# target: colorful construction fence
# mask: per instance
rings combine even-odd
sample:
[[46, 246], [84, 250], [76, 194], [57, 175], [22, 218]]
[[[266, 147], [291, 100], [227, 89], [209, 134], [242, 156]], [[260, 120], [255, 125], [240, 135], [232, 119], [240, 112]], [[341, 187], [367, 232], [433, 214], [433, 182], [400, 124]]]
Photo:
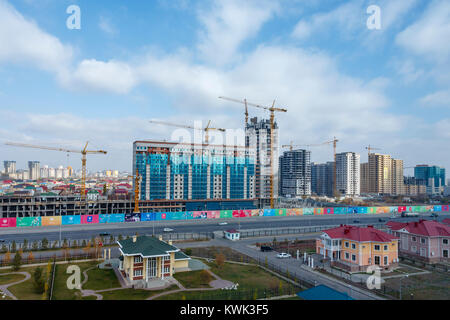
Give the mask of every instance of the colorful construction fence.
[[121, 223], [136, 222], [182, 220], [189, 220], [198, 219], [202, 220], [211, 219], [222, 219], [256, 217], [314, 216], [325, 215], [362, 214], [400, 214], [404, 212], [415, 213], [433, 213], [449, 212], [449, 205], [436, 205], [432, 206], [402, 206], [368, 207], [337, 207], [315, 208], [264, 209], [242, 210], [193, 211], [175, 212], [154, 212], [122, 214], [79, 215], [64, 216], [38, 217], [0, 218], [0, 228], [13, 228], [68, 225]]

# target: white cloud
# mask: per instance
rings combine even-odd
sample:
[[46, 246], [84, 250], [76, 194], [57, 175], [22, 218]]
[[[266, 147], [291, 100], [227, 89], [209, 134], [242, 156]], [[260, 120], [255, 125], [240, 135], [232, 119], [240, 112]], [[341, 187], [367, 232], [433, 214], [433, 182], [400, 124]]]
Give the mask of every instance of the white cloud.
[[450, 90], [441, 90], [443, 91], [438, 91], [427, 95], [419, 100], [422, 105], [429, 106], [445, 106], [450, 107]]
[[59, 77], [65, 77], [67, 74], [67, 68], [72, 58], [72, 47], [62, 44], [58, 39], [42, 30], [33, 22], [25, 18], [9, 4], [2, 0], [0, 0], [0, 43], [3, 43], [0, 47], [0, 63], [22, 63], [35, 65], [39, 68], [56, 73]]
[[117, 30], [116, 29], [108, 18], [101, 16], [99, 22], [99, 28], [104, 32], [109, 35], [113, 35], [117, 34]]
[[446, 1], [433, 1], [428, 7], [421, 18], [397, 35], [396, 40], [397, 44], [412, 52], [425, 58], [430, 61], [436, 61], [440, 63], [448, 62], [450, 57], [450, 33], [450, 2]]
[[222, 65], [234, 60], [238, 49], [245, 40], [255, 36], [263, 24], [269, 20], [279, 8], [277, 1], [259, 0], [250, 0], [246, 1], [232, 0], [215, 0], [213, 6], [207, 10], [201, 10], [198, 15], [200, 22], [204, 25], [204, 29], [200, 33], [200, 41], [198, 45], [198, 49], [205, 61], [217, 65]]

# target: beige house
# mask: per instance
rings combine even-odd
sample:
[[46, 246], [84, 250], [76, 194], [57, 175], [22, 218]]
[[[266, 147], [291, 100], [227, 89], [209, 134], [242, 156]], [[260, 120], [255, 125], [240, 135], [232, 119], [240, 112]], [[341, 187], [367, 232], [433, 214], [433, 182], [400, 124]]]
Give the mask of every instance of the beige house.
[[121, 253], [119, 269], [123, 276], [132, 283], [141, 282], [147, 282], [158, 279], [163, 281], [165, 277], [170, 277], [178, 271], [187, 271], [190, 258], [173, 245], [171, 241], [167, 242], [157, 238], [148, 236], [134, 236], [129, 239], [117, 241]]

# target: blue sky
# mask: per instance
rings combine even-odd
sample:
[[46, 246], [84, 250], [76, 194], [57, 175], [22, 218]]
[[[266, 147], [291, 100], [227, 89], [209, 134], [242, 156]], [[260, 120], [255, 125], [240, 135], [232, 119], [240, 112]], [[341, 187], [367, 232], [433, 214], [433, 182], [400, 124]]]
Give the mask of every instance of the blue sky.
[[[156, 119], [191, 125], [194, 120], [212, 120], [215, 126], [232, 129], [243, 128], [243, 107], [220, 100], [217, 96], [228, 96], [269, 105], [274, 99], [289, 112], [278, 116], [281, 143], [313, 144], [329, 140], [334, 136], [339, 137], [338, 151], [354, 151], [362, 154], [362, 162], [367, 160], [365, 145], [380, 147], [382, 152], [404, 160], [405, 166], [427, 163], [450, 167], [450, 88], [450, 2], [442, 0], [301, 1], [231, 0], [201, 1], [182, 0], [124, 1], [0, 0], [0, 140], [79, 148], [88, 139], [92, 147], [109, 150], [108, 156], [92, 156], [87, 163], [92, 171], [104, 168], [130, 170], [132, 142], [138, 139], [170, 139], [173, 128], [152, 125], [147, 120]], [[67, 159], [63, 153], [13, 148], [1, 144], [0, 160], [17, 160], [19, 167], [25, 167], [27, 160], [38, 160], [51, 166], [66, 165]], [[71, 30], [66, 27], [66, 8], [77, 4], [81, 10], [81, 30]], [[369, 30], [366, 26], [368, 5], [377, 5], [381, 11], [381, 30]], [[321, 162], [331, 160], [331, 148], [312, 149], [312, 161]], [[78, 155], [71, 155], [68, 161], [75, 169], [80, 167]], [[251, 116], [268, 116], [262, 111], [251, 109]]]

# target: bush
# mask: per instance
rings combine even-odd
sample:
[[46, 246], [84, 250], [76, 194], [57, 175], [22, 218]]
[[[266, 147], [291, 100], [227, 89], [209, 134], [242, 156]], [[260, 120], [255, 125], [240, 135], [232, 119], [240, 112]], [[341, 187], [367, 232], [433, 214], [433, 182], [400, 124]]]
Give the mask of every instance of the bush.
[[48, 249], [49, 242], [47, 238], [44, 238], [42, 241], [42, 249]]
[[33, 286], [36, 293], [41, 294], [44, 292], [45, 286], [45, 281], [43, 278], [42, 273], [43, 271], [41, 267], [37, 267], [39, 268], [36, 268], [33, 274]]
[[201, 280], [204, 284], [208, 284], [212, 279], [212, 277], [210, 273], [206, 270], [202, 270], [200, 274], [200, 278]]
[[20, 252], [16, 252], [14, 256], [13, 262], [12, 263], [13, 269], [14, 271], [18, 271], [20, 269], [22, 262], [22, 256]]
[[192, 253], [192, 249], [191, 248], [187, 248], [184, 250], [186, 255], [190, 256]]

